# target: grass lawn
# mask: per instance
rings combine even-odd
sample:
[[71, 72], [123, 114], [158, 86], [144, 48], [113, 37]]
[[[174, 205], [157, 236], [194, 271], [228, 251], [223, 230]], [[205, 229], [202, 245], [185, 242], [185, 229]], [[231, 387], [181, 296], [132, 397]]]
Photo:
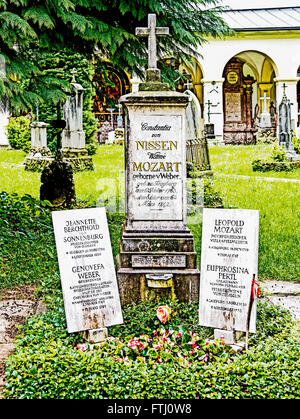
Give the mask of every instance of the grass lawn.
[[[300, 227], [299, 222], [300, 184], [294, 180], [300, 179], [300, 169], [290, 172], [284, 172], [252, 173], [251, 163], [254, 159], [264, 157], [271, 153], [272, 146], [266, 145], [242, 146], [210, 147], [210, 154], [214, 177], [215, 189], [221, 194], [225, 206], [260, 210], [259, 274], [261, 278], [269, 278], [300, 281], [299, 239]], [[107, 146], [99, 147], [94, 159], [95, 170], [90, 172], [75, 173], [75, 184], [77, 199], [93, 205], [101, 198], [115, 197], [118, 179], [125, 179], [122, 172], [124, 165], [124, 154], [122, 146]], [[0, 191], [5, 190], [10, 193], [27, 194], [39, 198], [40, 174], [27, 172], [22, 165], [25, 155], [22, 151], [0, 150]], [[201, 225], [192, 225], [192, 231], [195, 237], [195, 244], [199, 255], [201, 250]], [[116, 242], [112, 244], [116, 253], [118, 247], [117, 241], [118, 235], [115, 230], [114, 235]], [[16, 243], [18, 253], [22, 252], [20, 244]], [[43, 270], [40, 266], [35, 273], [40, 275]], [[26, 275], [35, 270], [25, 268]], [[279, 179], [291, 179], [291, 181], [283, 181]], [[265, 177], [276, 179], [271, 181]], [[33, 261], [36, 253], [34, 250]], [[238, 177], [245, 176], [250, 178]]]

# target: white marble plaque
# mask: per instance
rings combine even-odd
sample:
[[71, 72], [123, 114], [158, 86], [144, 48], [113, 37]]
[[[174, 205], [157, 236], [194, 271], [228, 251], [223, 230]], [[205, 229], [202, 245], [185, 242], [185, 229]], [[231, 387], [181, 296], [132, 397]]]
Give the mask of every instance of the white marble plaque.
[[182, 220], [183, 190], [183, 160], [182, 117], [179, 115], [148, 115], [145, 113], [136, 113], [130, 128], [131, 132], [131, 136], [129, 156], [129, 173], [128, 208], [130, 212], [130, 219], [135, 221], [158, 220]]
[[[201, 271], [199, 305], [199, 324], [203, 326], [240, 331], [246, 331], [247, 318], [253, 275], [257, 281], [258, 255], [259, 211], [255, 210], [225, 209], [203, 209], [203, 216]], [[252, 307], [249, 332], [256, 333], [256, 299]]]
[[69, 333], [106, 327], [123, 323], [122, 314], [111, 246], [105, 208], [89, 208], [87, 209], [58, 211], [52, 212], [52, 216], [57, 250], [60, 273], [68, 331]]

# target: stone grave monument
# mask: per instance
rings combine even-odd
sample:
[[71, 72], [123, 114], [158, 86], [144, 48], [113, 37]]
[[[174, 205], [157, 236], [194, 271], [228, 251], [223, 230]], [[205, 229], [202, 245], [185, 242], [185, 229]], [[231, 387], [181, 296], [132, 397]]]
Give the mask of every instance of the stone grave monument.
[[71, 92], [63, 107], [63, 117], [66, 122], [66, 127], [62, 134], [62, 151], [64, 159], [70, 162], [75, 170], [93, 170], [93, 164], [92, 157], [88, 155], [88, 153], [85, 147], [85, 133], [83, 130], [83, 97], [84, 89], [81, 84], [77, 83], [75, 77], [76, 71], [74, 68], [72, 71]]
[[6, 103], [2, 103], [1, 105], [0, 103], [0, 147], [9, 147], [9, 144], [7, 136], [6, 127], [8, 125], [9, 121], [9, 115], [8, 108]]
[[71, 163], [63, 159], [61, 148], [61, 134], [63, 129], [65, 128], [66, 122], [60, 119], [60, 106], [58, 103], [57, 110], [57, 120], [52, 121], [52, 126], [56, 129], [57, 143], [57, 151], [55, 157], [43, 170], [41, 176], [40, 199], [49, 201], [55, 208], [70, 208], [76, 204], [76, 200], [75, 187], [73, 175], [73, 168]]
[[201, 273], [199, 303], [199, 325], [215, 328], [215, 337], [224, 336], [226, 344], [235, 344], [236, 332], [256, 333], [256, 301], [253, 297], [252, 292], [257, 281], [258, 259], [259, 211], [255, 210], [227, 209], [211, 209], [203, 208], [202, 248], [201, 261]]
[[57, 251], [67, 324], [68, 333], [82, 332], [82, 336], [87, 342], [93, 344], [105, 340], [108, 334], [107, 327], [123, 323], [123, 319], [120, 302], [108, 226], [104, 207], [100, 208], [92, 208], [63, 211], [53, 211], [52, 215]]
[[139, 91], [123, 96], [120, 100], [125, 110], [125, 148], [126, 220], [123, 226], [120, 244], [120, 252], [117, 258], [117, 273], [121, 302], [125, 304], [155, 298], [166, 294], [173, 298], [177, 297], [181, 301], [194, 301], [198, 299], [199, 275], [193, 237], [186, 225], [186, 172], [185, 111], [190, 99], [188, 95], [169, 90], [168, 84], [161, 82], [159, 69], [157, 68], [156, 37], [169, 34], [168, 28], [156, 27], [156, 15], [151, 13], [148, 17], [148, 28], [136, 28], [136, 35], [148, 37], [148, 65], [145, 82], [139, 84]]
[[48, 147], [47, 142], [47, 130], [50, 124], [37, 120], [30, 123], [31, 131], [31, 147], [30, 151], [24, 160], [25, 170], [32, 171], [41, 171], [54, 160], [51, 152]]
[[284, 83], [283, 87], [284, 91], [283, 95], [282, 100], [279, 106], [279, 145], [284, 146], [286, 158], [291, 161], [296, 161], [300, 160], [300, 156], [296, 153], [294, 149], [294, 145], [292, 139], [292, 134], [293, 128], [292, 130], [291, 111], [291, 104], [289, 99], [287, 98], [285, 88], [286, 90], [286, 86]]

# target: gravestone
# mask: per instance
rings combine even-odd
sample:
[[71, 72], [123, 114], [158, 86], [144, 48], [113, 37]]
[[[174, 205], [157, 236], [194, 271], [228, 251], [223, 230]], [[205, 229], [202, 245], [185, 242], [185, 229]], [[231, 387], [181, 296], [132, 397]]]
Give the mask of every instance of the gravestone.
[[266, 92], [264, 92], [264, 96], [259, 99], [263, 100], [264, 106], [263, 110], [260, 115], [260, 121], [259, 128], [263, 130], [272, 128], [271, 117], [270, 112], [268, 112], [267, 105], [267, 100], [271, 99], [270, 98], [269, 96], [268, 98]]
[[201, 272], [199, 306], [199, 322], [200, 326], [212, 327], [218, 330], [222, 330], [222, 334], [237, 331], [246, 332], [248, 322], [250, 332], [254, 333], [256, 329], [256, 303], [254, 302], [250, 315], [250, 324], [248, 320], [248, 312], [252, 287], [252, 280], [257, 281], [258, 255], [259, 211], [255, 210], [227, 209], [203, 209], [202, 247], [201, 262]]
[[[8, 147], [9, 145], [8, 139], [7, 136], [6, 128], [9, 122], [9, 114], [7, 106], [3, 103], [1, 107], [0, 105], [0, 147]], [[1, 59], [0, 61], [1, 63]]]
[[[185, 132], [185, 109], [189, 102], [188, 95], [168, 90], [168, 84], [160, 82], [160, 74], [156, 64], [156, 34], [168, 34], [167, 28], [156, 28], [155, 15], [148, 15], [148, 28], [138, 28], [136, 34], [149, 36], [149, 67], [146, 72], [146, 82], [139, 84], [139, 91], [123, 96], [120, 100], [125, 110], [125, 118], [126, 214], [127, 218], [122, 230], [120, 253], [117, 258], [117, 273], [122, 304], [145, 300], [153, 296], [153, 274], [159, 283], [169, 285], [170, 294], [183, 301], [193, 301], [198, 299], [199, 273], [197, 268], [193, 237], [186, 225], [186, 155]], [[163, 281], [167, 276], [168, 281]]]
[[57, 211], [52, 212], [53, 223], [56, 243], [60, 274], [63, 293], [68, 333], [85, 331], [84, 336], [91, 344], [104, 339], [106, 335], [105, 329], [110, 326], [123, 323], [113, 258], [105, 208], [88, 208], [79, 210]]
[[287, 85], [283, 84], [284, 91], [282, 100], [279, 106], [279, 145], [283, 146], [285, 150], [285, 155], [287, 159], [292, 161], [296, 161], [300, 160], [300, 156], [296, 153], [294, 149], [294, 145], [292, 139], [293, 135], [292, 131], [291, 110], [291, 104], [289, 100], [286, 95], [286, 86]]
[[30, 171], [41, 171], [48, 165], [53, 161], [53, 156], [47, 145], [47, 128], [51, 125], [44, 122], [38, 121], [34, 121], [30, 123], [31, 131], [31, 149], [28, 154], [25, 158], [24, 162], [25, 170]]
[[63, 107], [63, 118], [66, 122], [66, 126], [62, 134], [62, 151], [64, 159], [71, 163], [75, 170], [93, 170], [93, 164], [92, 157], [88, 155], [86, 148], [85, 133], [83, 130], [83, 97], [84, 89], [81, 84], [77, 83], [75, 77], [76, 71], [74, 68], [72, 71], [71, 92]]

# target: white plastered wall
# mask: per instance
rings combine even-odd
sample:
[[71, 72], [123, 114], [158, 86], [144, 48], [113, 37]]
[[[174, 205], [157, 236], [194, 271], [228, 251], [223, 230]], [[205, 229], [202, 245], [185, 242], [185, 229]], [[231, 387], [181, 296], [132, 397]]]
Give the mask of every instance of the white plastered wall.
[[[281, 38], [277, 38], [279, 33], [262, 33], [256, 36], [244, 34], [237, 35], [237, 37], [224, 40], [211, 40], [204, 44], [199, 50], [203, 58], [199, 60], [203, 72], [204, 94], [204, 104], [207, 102], [211, 95], [212, 87], [211, 81], [217, 84], [219, 93], [217, 98], [215, 90], [213, 91], [215, 104], [220, 103], [215, 107], [216, 115], [211, 115], [210, 122], [215, 124], [215, 130], [217, 138], [222, 139], [223, 133], [223, 102], [222, 85], [224, 80], [222, 76], [224, 68], [230, 59], [243, 52], [250, 51], [254, 51], [262, 54], [270, 58], [273, 64], [276, 76], [275, 81], [277, 85], [276, 91], [277, 93], [276, 101], [277, 109], [281, 101], [283, 94], [283, 82], [287, 85], [286, 93], [292, 104], [292, 118], [296, 124], [298, 111], [297, 106], [296, 88], [298, 80], [297, 73], [300, 63], [300, 32], [295, 33], [295, 38], [288, 32], [288, 37], [284, 38], [285, 34], [280, 34]], [[205, 122], [207, 122], [207, 107], [204, 105], [204, 113]]]

